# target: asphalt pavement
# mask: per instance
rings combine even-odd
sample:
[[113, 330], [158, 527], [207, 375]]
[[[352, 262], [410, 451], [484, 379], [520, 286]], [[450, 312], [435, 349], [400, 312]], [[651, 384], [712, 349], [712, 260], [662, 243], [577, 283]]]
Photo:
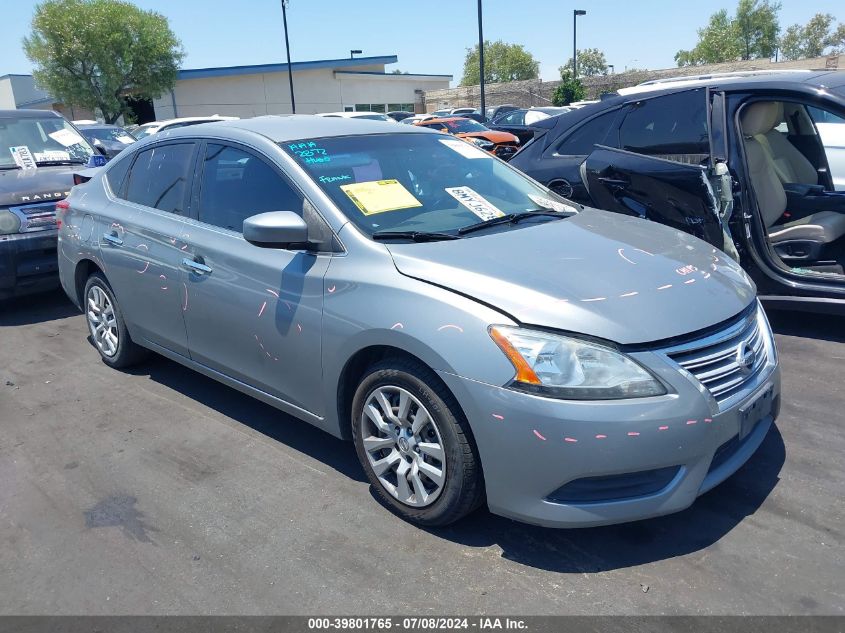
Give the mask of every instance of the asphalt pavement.
[[680, 514], [626, 525], [578, 530], [553, 530], [523, 525], [480, 511], [448, 529], [423, 530], [399, 520], [376, 502], [350, 445], [159, 356], [125, 373], [104, 366], [89, 342], [83, 317], [59, 293], [0, 304], [0, 614], [845, 614], [843, 491], [845, 487], [845, 319], [788, 313], [773, 314], [783, 372], [782, 414], [758, 452], [738, 473]]

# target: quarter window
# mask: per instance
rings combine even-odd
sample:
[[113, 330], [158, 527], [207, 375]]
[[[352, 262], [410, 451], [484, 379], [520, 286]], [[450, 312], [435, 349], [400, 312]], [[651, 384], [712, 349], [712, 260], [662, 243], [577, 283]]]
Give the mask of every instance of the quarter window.
[[125, 177], [132, 162], [131, 156], [121, 156], [121, 158], [112, 162], [105, 175], [111, 190], [115, 195], [120, 196]]
[[614, 110], [591, 119], [576, 129], [564, 139], [555, 152], [561, 155], [589, 155], [597, 144], [614, 146], [618, 145], [611, 139], [608, 143], [608, 133], [612, 127], [618, 111]]
[[244, 219], [268, 211], [293, 211], [302, 216], [303, 197], [263, 160], [252, 154], [234, 147], [215, 144], [208, 144], [203, 162], [199, 212], [199, 221], [242, 233]]
[[177, 214], [183, 214], [186, 189], [191, 169], [194, 143], [161, 145], [139, 152], [130, 172], [125, 198], [131, 202]]
[[521, 111], [517, 110], [507, 114], [503, 117], [496, 120], [496, 124], [501, 125], [523, 125], [525, 118], [525, 111]]
[[633, 110], [627, 115], [620, 129], [620, 141], [622, 149], [647, 155], [661, 155], [674, 159], [676, 155], [709, 155], [709, 148], [705, 94], [703, 90], [692, 90], [646, 100], [633, 106]]

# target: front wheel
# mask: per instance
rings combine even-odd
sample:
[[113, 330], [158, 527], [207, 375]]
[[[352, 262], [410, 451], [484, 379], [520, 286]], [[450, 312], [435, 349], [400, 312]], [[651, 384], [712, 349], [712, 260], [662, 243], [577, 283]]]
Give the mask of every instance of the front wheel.
[[352, 429], [356, 451], [369, 480], [384, 503], [398, 515], [416, 524], [427, 526], [445, 525], [458, 520], [476, 508], [483, 500], [483, 484], [479, 459], [468, 426], [453, 396], [429, 369], [414, 361], [402, 359], [387, 359], [369, 369], [357, 388], [352, 405]]

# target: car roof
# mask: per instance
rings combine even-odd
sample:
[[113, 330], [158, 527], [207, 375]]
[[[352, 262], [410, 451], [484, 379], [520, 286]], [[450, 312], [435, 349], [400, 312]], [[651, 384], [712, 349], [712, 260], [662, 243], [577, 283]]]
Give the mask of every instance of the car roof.
[[229, 121], [212, 122], [167, 131], [168, 138], [183, 136], [195, 136], [204, 132], [225, 134], [227, 130], [243, 130], [259, 134], [277, 143], [302, 139], [380, 134], [429, 133], [436, 133], [431, 130], [410, 125], [401, 127], [394, 125], [385, 125], [383, 121], [367, 119], [342, 117], [324, 117], [313, 115], [266, 115], [259, 117]]
[[59, 113], [51, 110], [25, 109], [15, 109], [11, 110], [0, 110], [0, 118], [15, 118], [19, 119], [52, 117], [63, 118]]
[[226, 117], [219, 115], [210, 115], [206, 116], [184, 117], [157, 121], [153, 121], [144, 124], [140, 127], [152, 127], [154, 126], [161, 127], [177, 123], [200, 121], [216, 121], [237, 120], [237, 117]]

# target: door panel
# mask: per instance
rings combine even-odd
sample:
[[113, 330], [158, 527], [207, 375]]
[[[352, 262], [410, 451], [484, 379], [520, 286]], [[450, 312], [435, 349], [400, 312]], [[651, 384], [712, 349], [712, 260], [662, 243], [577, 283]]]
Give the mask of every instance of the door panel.
[[323, 279], [330, 260], [329, 256], [253, 246], [235, 233], [197, 222], [190, 230], [188, 251], [182, 254], [186, 260], [195, 261], [210, 270], [202, 272], [186, 266], [186, 287], [185, 316], [192, 359], [228, 376], [264, 391], [317, 415], [322, 415], [323, 405], [320, 398]]
[[718, 206], [707, 178], [706, 168], [642, 155], [630, 152], [599, 146], [587, 159], [586, 169], [589, 192], [596, 207], [652, 220], [692, 234], [720, 248], [723, 246], [723, 235], [717, 212]]

